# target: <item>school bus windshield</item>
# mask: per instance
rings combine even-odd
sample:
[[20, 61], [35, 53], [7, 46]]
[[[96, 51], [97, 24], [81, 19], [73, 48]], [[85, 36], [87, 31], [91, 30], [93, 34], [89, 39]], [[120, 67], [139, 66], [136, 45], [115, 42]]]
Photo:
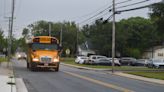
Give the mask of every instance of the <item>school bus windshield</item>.
[[58, 50], [58, 45], [56, 44], [52, 44], [38, 43], [33, 43], [32, 46], [32, 50]]

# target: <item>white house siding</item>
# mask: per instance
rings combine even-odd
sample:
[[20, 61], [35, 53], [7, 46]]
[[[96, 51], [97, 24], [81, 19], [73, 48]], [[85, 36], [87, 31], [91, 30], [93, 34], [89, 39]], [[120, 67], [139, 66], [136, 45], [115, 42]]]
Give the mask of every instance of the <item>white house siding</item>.
[[164, 59], [164, 48], [160, 48], [162, 49], [156, 49], [154, 52], [154, 58]]

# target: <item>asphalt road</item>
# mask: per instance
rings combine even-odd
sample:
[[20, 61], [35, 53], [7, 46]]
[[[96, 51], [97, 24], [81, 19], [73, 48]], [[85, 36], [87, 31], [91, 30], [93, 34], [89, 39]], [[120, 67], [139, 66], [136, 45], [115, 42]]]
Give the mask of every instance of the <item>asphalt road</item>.
[[13, 63], [15, 74], [16, 77], [23, 78], [24, 81], [27, 88], [29, 92], [164, 92], [164, 85], [155, 84], [147, 82], [136, 80], [118, 76], [101, 71], [97, 71], [83, 70], [65, 66], [60, 65], [60, 69], [59, 72], [55, 72], [50, 70], [33, 72], [27, 69], [26, 68], [26, 62], [21, 60], [22, 61], [19, 61], [15, 59], [13, 59]]

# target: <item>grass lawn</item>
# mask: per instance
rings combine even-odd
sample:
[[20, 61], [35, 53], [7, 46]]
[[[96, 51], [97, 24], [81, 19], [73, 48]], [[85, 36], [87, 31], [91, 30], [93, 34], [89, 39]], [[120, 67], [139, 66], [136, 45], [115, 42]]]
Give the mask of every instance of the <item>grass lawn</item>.
[[[92, 68], [96, 68], [103, 69], [101, 68], [106, 69], [112, 69], [112, 66], [109, 66], [105, 65], [107, 66], [103, 65], [90, 65], [80, 64], [76, 64], [74, 61], [76, 60], [73, 58], [62, 58], [61, 60], [63, 63], [75, 65], [80, 66]], [[141, 67], [129, 66], [122, 66], [118, 67], [120, 66], [115, 66], [114, 69], [117, 70], [133, 70], [137, 71], [144, 70], [159, 70], [157, 69], [153, 69], [145, 67]]]
[[145, 77], [151, 78], [160, 79], [164, 80], [164, 71], [160, 72], [128, 72], [126, 73], [131, 74]]
[[3, 62], [7, 61], [7, 58], [1, 57], [0, 58], [0, 63]]
[[[131, 70], [129, 71], [134, 70], [136, 71], [131, 72], [127, 72], [125, 73], [141, 76], [151, 78], [160, 79], [164, 80], [164, 69], [160, 71], [152, 71], [146, 72], [147, 69], [148, 70], [160, 70], [158, 69], [154, 69], [145, 67], [141, 67], [129, 66], [122, 66], [118, 67], [120, 66], [116, 66], [115, 65], [114, 70], [121, 70], [125, 71], [128, 70], [126, 71]], [[86, 67], [92, 68], [105, 69], [112, 69], [112, 66], [108, 66], [98, 65], [90, 65], [80, 64], [76, 64], [74, 61], [76, 60], [73, 58], [63, 58], [61, 59], [63, 63], [74, 65]], [[144, 69], [145, 71], [143, 71]]]

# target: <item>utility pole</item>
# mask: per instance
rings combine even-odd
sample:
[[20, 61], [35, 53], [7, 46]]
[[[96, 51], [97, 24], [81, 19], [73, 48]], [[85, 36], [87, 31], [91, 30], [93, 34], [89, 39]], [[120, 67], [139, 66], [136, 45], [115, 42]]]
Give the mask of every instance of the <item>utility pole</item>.
[[79, 28], [79, 23], [77, 27], [78, 27], [78, 28], [76, 32], [76, 57], [78, 54], [78, 33], [80, 29]]
[[51, 22], [49, 22], [49, 36], [51, 36]]
[[12, 37], [13, 27], [14, 14], [15, 6], [15, 0], [13, 0], [12, 3], [12, 9], [11, 22], [11, 33], [10, 37]]
[[11, 17], [6, 17], [4, 18], [8, 18], [8, 37], [7, 44], [8, 42], [7, 48], [7, 52], [8, 60], [7, 67], [9, 67], [10, 58], [11, 50], [11, 42], [10, 38], [11, 32]]
[[113, 16], [112, 29], [112, 73], [114, 73], [114, 65], [115, 51], [115, 0], [113, 0]]
[[10, 18], [9, 16], [9, 26], [8, 39], [8, 62], [7, 67], [9, 67], [9, 63], [11, 58], [11, 53], [12, 43], [12, 39], [13, 25], [14, 16], [15, 4], [15, 0], [12, 0], [12, 9], [11, 7], [12, 13]]
[[63, 27], [61, 23], [61, 27], [60, 36], [60, 45], [62, 48], [62, 39], [63, 31]]

